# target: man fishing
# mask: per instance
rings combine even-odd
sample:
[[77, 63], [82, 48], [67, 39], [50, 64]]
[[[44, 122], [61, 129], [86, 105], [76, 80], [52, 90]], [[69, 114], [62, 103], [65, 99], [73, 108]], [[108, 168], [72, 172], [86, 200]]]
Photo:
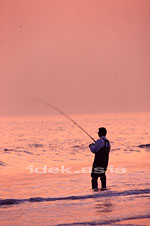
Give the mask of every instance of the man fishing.
[[106, 128], [102, 127], [100, 128], [99, 129], [98, 134], [100, 138], [96, 142], [89, 145], [91, 152], [95, 154], [94, 162], [93, 163], [91, 175], [92, 179], [92, 188], [94, 191], [98, 191], [98, 177], [100, 177], [101, 183], [101, 190], [106, 190], [106, 177], [105, 173], [107, 169], [109, 157], [110, 147], [110, 143], [108, 139], [106, 137], [107, 132]]
[[89, 145], [91, 152], [93, 152], [95, 154], [95, 158], [93, 164], [91, 176], [92, 178], [92, 188], [95, 192], [96, 191], [98, 190], [98, 186], [97, 182], [99, 176], [101, 180], [102, 190], [105, 190], [106, 188], [106, 177], [105, 173], [107, 169], [108, 161], [109, 158], [110, 144], [106, 137], [107, 131], [104, 127], [99, 128], [98, 134], [100, 138], [96, 142], [94, 139], [91, 135], [74, 120], [68, 115], [60, 109], [54, 105], [49, 102], [39, 98], [35, 98], [33, 99], [53, 109], [61, 114], [69, 120], [81, 130], [89, 137], [95, 142]]

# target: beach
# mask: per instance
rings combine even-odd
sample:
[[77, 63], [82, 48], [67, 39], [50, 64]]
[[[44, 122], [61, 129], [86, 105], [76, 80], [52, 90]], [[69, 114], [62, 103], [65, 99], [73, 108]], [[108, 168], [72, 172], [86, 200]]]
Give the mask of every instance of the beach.
[[0, 170], [1, 174], [0, 179], [0, 214], [1, 218], [0, 225], [5, 226], [12, 226], [38, 225], [36, 226], [51, 225], [55, 226], [62, 225], [111, 225], [115, 226], [119, 225], [146, 226], [150, 226], [150, 166], [149, 162], [150, 158], [150, 113], [103, 113], [99, 114], [86, 114], [70, 115], [95, 139], [99, 139], [97, 134], [99, 126], [105, 126], [109, 132], [107, 136], [110, 141], [111, 145], [109, 164], [107, 171], [107, 191], [100, 191], [100, 180], [98, 193], [91, 190], [91, 175], [90, 175], [94, 154], [90, 152], [88, 145], [93, 141], [77, 127], [61, 115], [13, 117], [0, 117]]

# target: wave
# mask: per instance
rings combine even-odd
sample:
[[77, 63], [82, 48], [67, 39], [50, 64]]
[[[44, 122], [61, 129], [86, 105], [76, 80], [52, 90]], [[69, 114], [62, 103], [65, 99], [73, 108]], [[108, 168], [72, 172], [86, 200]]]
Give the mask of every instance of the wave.
[[150, 144], [140, 144], [142, 145], [138, 145], [137, 147], [142, 148], [150, 148]]
[[1, 167], [2, 166], [6, 166], [7, 164], [1, 161], [0, 162]]
[[44, 147], [44, 145], [42, 144], [38, 144], [34, 143], [36, 144], [29, 144], [27, 145], [31, 148], [35, 148]]
[[[83, 222], [70, 223], [68, 224], [69, 223], [65, 224], [58, 224], [54, 226], [75, 226], [80, 225], [78, 226], [84, 225], [88, 226], [89, 225], [117, 225], [115, 226], [119, 225], [114, 223], [116, 223], [128, 220], [132, 220], [145, 219], [150, 218], [150, 214], [145, 215], [147, 214], [143, 215], [136, 216], [126, 217], [115, 219], [103, 220], [99, 221]], [[132, 224], [118, 224], [121, 226], [134, 225]]]
[[131, 149], [127, 150], [126, 149], [122, 151], [129, 152], [141, 152], [139, 150], [135, 150]]
[[[5, 148], [4, 151], [7, 152], [12, 152], [21, 153], [32, 154], [34, 153], [24, 150], [23, 150], [9, 149]], [[18, 147], [17, 146], [17, 148], [18, 148]]]
[[119, 151], [121, 149], [119, 148], [114, 148], [116, 149], [111, 148], [111, 152], [114, 151]]
[[140, 190], [130, 190], [119, 192], [114, 192], [106, 190], [107, 191], [103, 191], [96, 193], [88, 195], [75, 196], [59, 197], [46, 198], [40, 197], [34, 197], [26, 199], [0, 199], [0, 206], [7, 205], [19, 204], [25, 202], [47, 202], [54, 201], [71, 200], [77, 200], [90, 199], [104, 197], [124, 196], [137, 195], [150, 194], [150, 189], [144, 189]]

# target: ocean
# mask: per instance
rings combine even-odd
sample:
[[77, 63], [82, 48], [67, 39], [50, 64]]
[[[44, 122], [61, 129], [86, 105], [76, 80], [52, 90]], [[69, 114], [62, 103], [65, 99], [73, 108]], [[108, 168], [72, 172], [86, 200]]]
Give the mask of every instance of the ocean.
[[100, 225], [127, 226], [150, 226], [150, 123], [150, 113], [104, 113], [102, 114], [91, 114], [71, 115], [71, 117], [81, 125], [94, 139], [98, 139], [98, 128], [102, 126], [106, 127], [108, 132], [107, 137], [110, 141], [111, 147], [109, 162], [109, 166], [107, 170], [107, 191], [100, 191], [100, 180], [98, 193], [91, 190], [91, 176], [90, 175], [94, 154], [90, 152], [88, 145], [93, 142], [88, 136], [71, 122], [61, 115], [13, 117], [0, 117], [0, 170], [1, 174], [0, 179], [0, 225], [5, 226], [52, 226]]

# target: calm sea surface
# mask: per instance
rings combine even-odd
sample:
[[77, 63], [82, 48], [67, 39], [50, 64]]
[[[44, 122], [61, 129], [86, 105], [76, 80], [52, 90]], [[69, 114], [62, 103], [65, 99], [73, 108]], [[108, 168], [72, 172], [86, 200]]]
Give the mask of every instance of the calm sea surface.
[[0, 225], [7, 226], [21, 226], [34, 225], [38, 226], [53, 225], [111, 225], [115, 226], [120, 225], [150, 225], [150, 113], [123, 113], [121, 114], [71, 115], [94, 139], [98, 139], [97, 132], [99, 127], [103, 126], [107, 128], [108, 132], [107, 138], [111, 141], [111, 150], [110, 154], [109, 167], [107, 171], [107, 184], [108, 190], [95, 192], [91, 191], [91, 181], [90, 172], [94, 156], [87, 146], [93, 141], [77, 127], [61, 115], [53, 116], [0, 118], [0, 221]]

